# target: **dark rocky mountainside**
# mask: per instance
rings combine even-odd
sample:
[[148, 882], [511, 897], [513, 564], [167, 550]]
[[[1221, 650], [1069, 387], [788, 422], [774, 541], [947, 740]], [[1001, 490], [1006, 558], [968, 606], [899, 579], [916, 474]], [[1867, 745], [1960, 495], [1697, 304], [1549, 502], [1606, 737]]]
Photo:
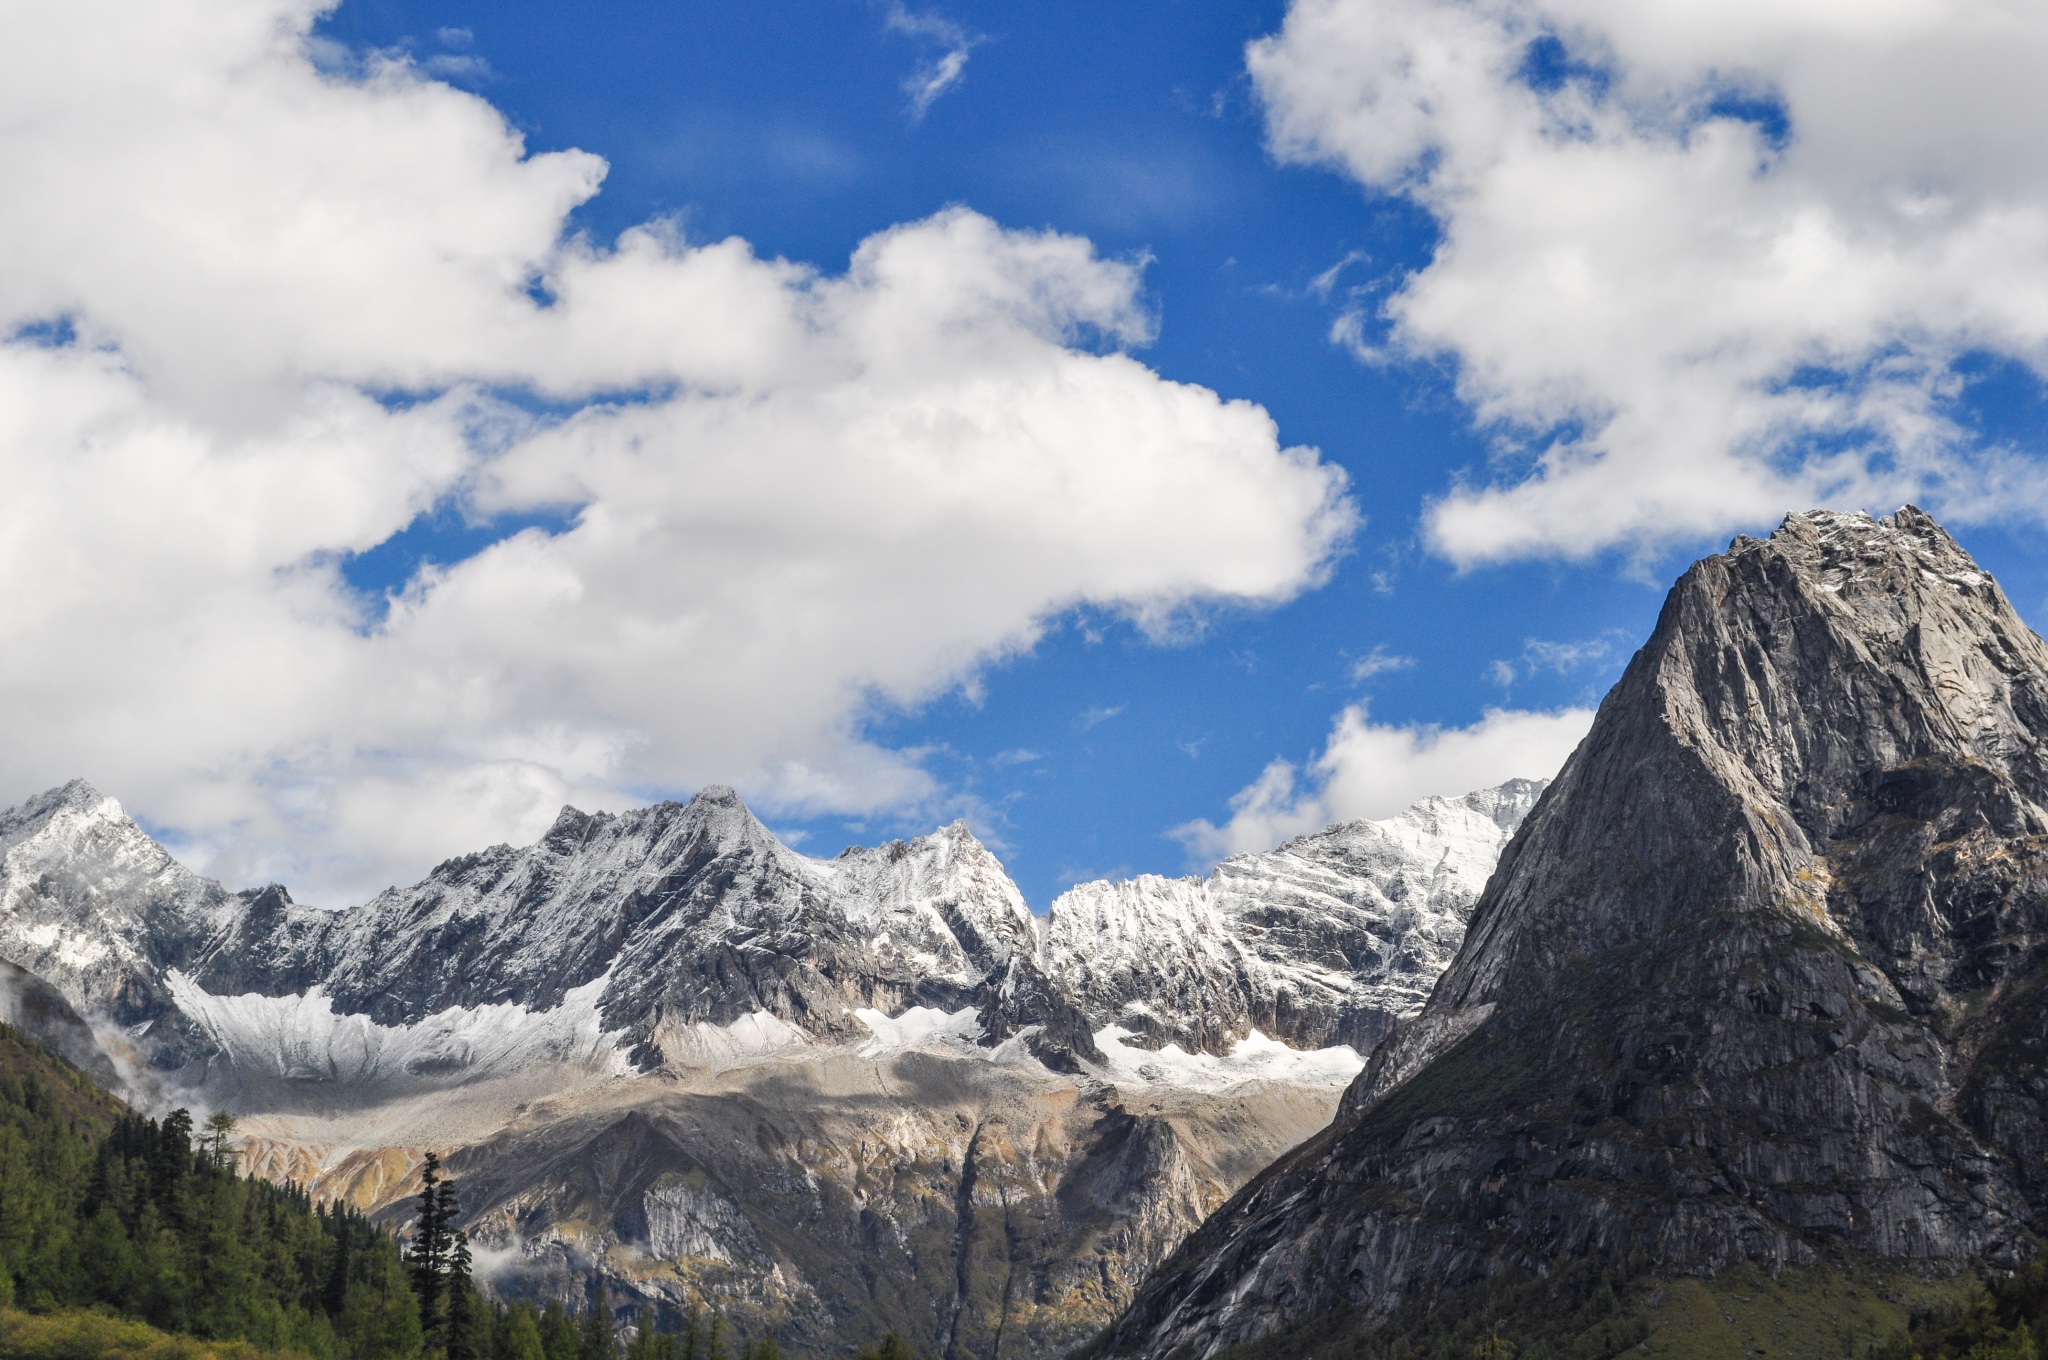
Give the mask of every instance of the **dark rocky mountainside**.
[[1341, 1315], [1364, 1327], [1440, 1290], [1539, 1273], [1569, 1258], [1705, 1275], [1748, 1260], [1772, 1268], [1851, 1256], [1941, 1270], [2020, 1257], [2048, 1201], [2048, 746], [2048, 651], [1969, 556], [1926, 514], [1910, 507], [1887, 519], [1820, 512], [1791, 516], [1766, 543], [1744, 538], [1685, 572], [1587, 737], [1506, 849], [1457, 957], [1421, 1013], [1378, 1050], [1333, 1125], [1256, 1179], [1182, 1246], [1097, 1346], [1106, 1352], [1197, 1357]]

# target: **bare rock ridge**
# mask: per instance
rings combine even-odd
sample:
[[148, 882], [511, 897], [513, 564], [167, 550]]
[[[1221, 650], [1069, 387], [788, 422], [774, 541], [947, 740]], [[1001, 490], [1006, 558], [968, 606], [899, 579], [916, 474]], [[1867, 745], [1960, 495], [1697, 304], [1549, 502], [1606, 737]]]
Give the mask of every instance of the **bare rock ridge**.
[[1581, 1255], [1707, 1274], [1744, 1259], [1776, 1267], [1848, 1252], [1935, 1268], [2014, 1261], [2048, 1205], [2048, 955], [2048, 647], [2022, 624], [1996, 585], [1930, 517], [1910, 507], [1889, 518], [1819, 512], [1790, 516], [1766, 543], [1744, 537], [1686, 572], [1584, 741], [1505, 850], [1455, 959], [1420, 1014], [1377, 1050], [1333, 1125], [1262, 1174], [1186, 1241], [1097, 1345], [1105, 1353], [1200, 1357], [1339, 1313], [1364, 1326], [1432, 1292]]
[[1207, 878], [1081, 885], [1036, 921], [998, 862], [962, 825], [821, 861], [778, 843], [728, 788], [616, 815], [566, 810], [534, 846], [492, 848], [438, 865], [424, 881], [339, 913], [300, 907], [281, 886], [234, 894], [180, 866], [110, 799], [77, 782], [0, 814], [0, 967], [0, 985], [87, 1059], [95, 1032], [154, 1069], [166, 1099], [231, 1107], [242, 1117], [248, 1166], [402, 1220], [425, 1151], [435, 1150], [462, 1181], [466, 1222], [498, 1287], [550, 1297], [602, 1275], [625, 1316], [670, 1315], [709, 1299], [753, 1335], [772, 1331], [791, 1354], [833, 1353], [842, 1339], [899, 1329], [925, 1353], [1050, 1360], [1096, 1332], [1189, 1231], [1259, 1169], [1327, 1123], [1366, 1049], [1428, 995], [1501, 848], [1541, 786], [1522, 781], [1228, 860]]

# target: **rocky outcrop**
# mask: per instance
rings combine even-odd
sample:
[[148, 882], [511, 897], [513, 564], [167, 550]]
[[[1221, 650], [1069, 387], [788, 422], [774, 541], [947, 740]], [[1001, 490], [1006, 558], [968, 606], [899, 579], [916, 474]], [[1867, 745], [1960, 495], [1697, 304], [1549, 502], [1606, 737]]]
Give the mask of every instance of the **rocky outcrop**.
[[76, 780], [0, 813], [0, 957], [44, 979], [83, 1009], [123, 1025], [146, 1024], [171, 1008], [163, 977], [166, 968], [189, 960], [239, 918], [241, 903], [219, 885], [186, 869], [128, 818], [118, 803]]
[[16, 965], [0, 961], [0, 1022], [12, 1027], [111, 1090], [121, 1085], [121, 1075], [89, 1025], [54, 987]]
[[382, 1033], [510, 1007], [520, 1012], [515, 1029], [584, 995], [594, 999], [596, 1032], [614, 1036], [643, 1071], [663, 1064], [662, 1037], [763, 1014], [821, 1040], [865, 1041], [858, 1012], [974, 1008], [988, 1043], [1019, 1037], [1061, 1071], [1104, 1060], [1093, 1035], [1112, 1024], [1140, 1043], [1222, 1055], [1255, 1030], [1305, 1049], [1347, 1045], [1365, 1053], [1402, 1017], [1416, 1010], [1455, 949], [1481, 884], [1542, 785], [1519, 780], [1457, 799], [1431, 798], [1388, 821], [1344, 823], [1266, 853], [1226, 859], [1208, 878], [1083, 884], [1058, 899], [1042, 929], [995, 858], [959, 823], [928, 836], [816, 860], [784, 848], [726, 787], [619, 815], [565, 810], [536, 845], [494, 847], [439, 864], [425, 881], [340, 913], [299, 906], [280, 885], [234, 895], [179, 865], [108, 798], [77, 782], [0, 815], [0, 954], [47, 979], [88, 1010], [134, 1031], [156, 1064], [204, 1081], [213, 1067], [291, 1048], [273, 1075], [313, 1079], [323, 1069], [304, 1049], [331, 1030], [351, 1047], [330, 1065], [365, 1080], [357, 1050], [404, 1048], [417, 1076], [466, 1077], [451, 1048], [438, 1060]]
[[1584, 741], [1505, 851], [1458, 955], [1421, 1014], [1377, 1051], [1334, 1125], [1256, 1180], [1182, 1247], [1101, 1343], [1113, 1353], [1202, 1356], [1342, 1310], [1363, 1324], [1438, 1290], [1582, 1256], [1704, 1274], [1745, 1259], [1774, 1267], [1844, 1251], [1937, 1269], [2014, 1261], [2043, 1207], [2043, 950], [2048, 930], [2048, 648], [2022, 624], [1995, 585], [1933, 520], [1911, 507], [1887, 519], [1819, 512], [1790, 517], [1766, 543], [1744, 538], [1686, 572]]

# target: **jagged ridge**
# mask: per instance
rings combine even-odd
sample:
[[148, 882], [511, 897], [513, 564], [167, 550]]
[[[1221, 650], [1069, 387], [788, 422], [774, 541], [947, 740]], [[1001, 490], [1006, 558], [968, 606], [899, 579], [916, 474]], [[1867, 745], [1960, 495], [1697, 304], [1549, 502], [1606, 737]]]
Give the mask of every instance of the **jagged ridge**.
[[[534, 846], [496, 846], [440, 864], [424, 881], [341, 913], [300, 907], [280, 885], [234, 895], [178, 865], [109, 799], [76, 782], [0, 816], [0, 951], [141, 1036], [155, 1062], [202, 1080], [211, 1065], [265, 1066], [292, 1080], [383, 1081], [403, 1054], [403, 1076], [464, 1076], [466, 1054], [531, 1037], [539, 1054], [584, 1053], [608, 1035], [645, 1068], [700, 1049], [705, 1031], [762, 1015], [824, 1041], [864, 1041], [870, 1033], [856, 1013], [973, 1009], [987, 1043], [1021, 1036], [1056, 1067], [1105, 1061], [1092, 1035], [1112, 1022], [1139, 1042], [1223, 1055], [1255, 1029], [1306, 1049], [1348, 1044], [1364, 1052], [1422, 999], [1453, 947], [1498, 849], [1541, 785], [1519, 781], [1460, 799], [1431, 799], [1393, 820], [1340, 825], [1262, 855], [1234, 856], [1207, 878], [1083, 885], [1060, 898], [1042, 928], [994, 857], [959, 823], [931, 835], [817, 861], [783, 847], [727, 787], [619, 815], [566, 810]], [[544, 1020], [572, 1001], [595, 1014]]]

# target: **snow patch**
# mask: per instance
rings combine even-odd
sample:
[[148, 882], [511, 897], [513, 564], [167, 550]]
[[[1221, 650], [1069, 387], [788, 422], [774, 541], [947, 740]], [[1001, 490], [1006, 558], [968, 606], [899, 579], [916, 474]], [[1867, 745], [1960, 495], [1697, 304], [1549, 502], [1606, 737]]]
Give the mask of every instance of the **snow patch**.
[[757, 1010], [722, 1026], [703, 1021], [664, 1027], [658, 1032], [658, 1045], [670, 1067], [717, 1072], [767, 1059], [787, 1056], [810, 1049], [813, 1041], [807, 1033], [765, 1010]]
[[1254, 1029], [1225, 1055], [1192, 1054], [1171, 1043], [1155, 1051], [1123, 1043], [1135, 1034], [1112, 1024], [1096, 1032], [1093, 1038], [1106, 1061], [1100, 1071], [1111, 1082], [1121, 1085], [1162, 1085], [1217, 1092], [1248, 1082], [1257, 1081], [1340, 1089], [1349, 1085], [1366, 1063], [1350, 1045], [1314, 1050], [1297, 1050]]
[[629, 1075], [633, 1069], [616, 1042], [622, 1031], [604, 1031], [597, 1007], [610, 975], [568, 991], [559, 1007], [537, 1012], [515, 1003], [449, 1008], [410, 1025], [384, 1026], [360, 1014], [337, 1014], [323, 988], [275, 998], [254, 993], [217, 997], [175, 968], [165, 975], [175, 1003], [241, 1071], [288, 1079], [346, 1083], [454, 1086], [547, 1064], [572, 1065], [600, 1075]]
[[976, 1047], [983, 1033], [977, 1010], [973, 1006], [949, 1013], [937, 1008], [912, 1006], [893, 1019], [877, 1010], [864, 1008], [855, 1011], [855, 1015], [875, 1036], [859, 1049], [862, 1057], [878, 1057], [916, 1047], [941, 1046], [953, 1049]]

